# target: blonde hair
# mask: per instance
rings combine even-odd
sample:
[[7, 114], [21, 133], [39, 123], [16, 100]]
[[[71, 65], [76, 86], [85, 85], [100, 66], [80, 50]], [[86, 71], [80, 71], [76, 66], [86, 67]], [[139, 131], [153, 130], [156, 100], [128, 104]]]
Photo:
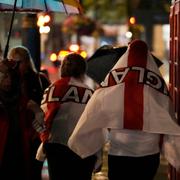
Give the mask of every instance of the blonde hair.
[[32, 59], [31, 55], [29, 51], [25, 46], [19, 46], [21, 45], [17, 46], [16, 46], [10, 49], [10, 51], [8, 53], [8, 58], [14, 57], [17, 55], [19, 59], [17, 59], [17, 56], [16, 59], [13, 59], [11, 60], [22, 61], [28, 64], [28, 68], [35, 72], [37, 72], [36, 67], [35, 69], [35, 65]]

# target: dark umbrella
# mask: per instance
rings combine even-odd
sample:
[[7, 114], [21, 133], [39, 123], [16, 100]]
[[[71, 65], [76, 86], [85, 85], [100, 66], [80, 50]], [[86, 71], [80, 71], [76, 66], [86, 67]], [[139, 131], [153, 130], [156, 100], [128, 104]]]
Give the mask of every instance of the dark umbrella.
[[[116, 63], [122, 55], [126, 52], [127, 48], [127, 46], [126, 46], [115, 48], [109, 45], [106, 45], [101, 47], [88, 59], [87, 60], [88, 67], [87, 71], [87, 75], [89, 76], [98, 83], [100, 84], [105, 78], [106, 76]], [[163, 62], [157, 58], [157, 57], [152, 54], [153, 57], [158, 67], [162, 66], [163, 64]]]
[[7, 42], [5, 48], [4, 54], [4, 58], [6, 59], [9, 47], [9, 42], [11, 34], [13, 24], [15, 13], [16, 11], [21, 12], [42, 12], [40, 11], [49, 12], [59, 12], [69, 14], [79, 14], [81, 11], [81, 7], [78, 0], [0, 0], [0, 11], [10, 11], [12, 12], [12, 16], [10, 26]]
[[153, 57], [158, 67], [161, 67], [163, 64], [163, 62], [157, 58], [157, 57], [152, 54]]
[[115, 48], [114, 48], [111, 46], [102, 46], [88, 59], [87, 60], [88, 67], [87, 71], [87, 75], [89, 76], [98, 83], [101, 83], [104, 79], [108, 73], [116, 63], [119, 59], [125, 52], [127, 49], [127, 47], [126, 46]]

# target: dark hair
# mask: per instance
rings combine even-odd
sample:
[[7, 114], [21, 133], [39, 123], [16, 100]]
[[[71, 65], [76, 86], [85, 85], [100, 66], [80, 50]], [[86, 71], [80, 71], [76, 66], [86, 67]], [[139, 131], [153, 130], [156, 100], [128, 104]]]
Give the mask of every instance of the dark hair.
[[86, 62], [84, 58], [80, 55], [75, 53], [70, 53], [72, 54], [67, 55], [64, 59], [62, 63], [61, 70], [61, 77], [65, 77], [70, 76], [77, 78], [84, 74], [86, 71]]

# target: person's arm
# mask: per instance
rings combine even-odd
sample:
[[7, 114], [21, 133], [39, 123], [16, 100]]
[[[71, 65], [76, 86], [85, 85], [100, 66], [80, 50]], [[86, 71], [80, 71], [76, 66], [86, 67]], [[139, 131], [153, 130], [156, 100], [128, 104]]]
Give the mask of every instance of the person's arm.
[[42, 109], [40, 107], [35, 101], [31, 100], [29, 100], [27, 105], [27, 109], [33, 112], [34, 116], [34, 119], [32, 123], [34, 129], [39, 133], [43, 132], [44, 130], [45, 132], [44, 117], [44, 113]]

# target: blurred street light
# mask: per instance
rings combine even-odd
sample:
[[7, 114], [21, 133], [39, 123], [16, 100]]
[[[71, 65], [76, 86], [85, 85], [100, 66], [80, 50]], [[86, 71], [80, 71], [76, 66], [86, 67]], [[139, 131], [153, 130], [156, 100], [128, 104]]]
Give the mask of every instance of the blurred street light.
[[136, 18], [133, 16], [132, 15], [129, 19], [129, 23], [132, 25], [136, 24]]
[[44, 34], [42, 33], [46, 34], [50, 32], [50, 25], [49, 25], [51, 21], [51, 19], [50, 15], [46, 14], [42, 15], [42, 14], [38, 16], [37, 26], [38, 25], [39, 26], [39, 30], [40, 34]]

